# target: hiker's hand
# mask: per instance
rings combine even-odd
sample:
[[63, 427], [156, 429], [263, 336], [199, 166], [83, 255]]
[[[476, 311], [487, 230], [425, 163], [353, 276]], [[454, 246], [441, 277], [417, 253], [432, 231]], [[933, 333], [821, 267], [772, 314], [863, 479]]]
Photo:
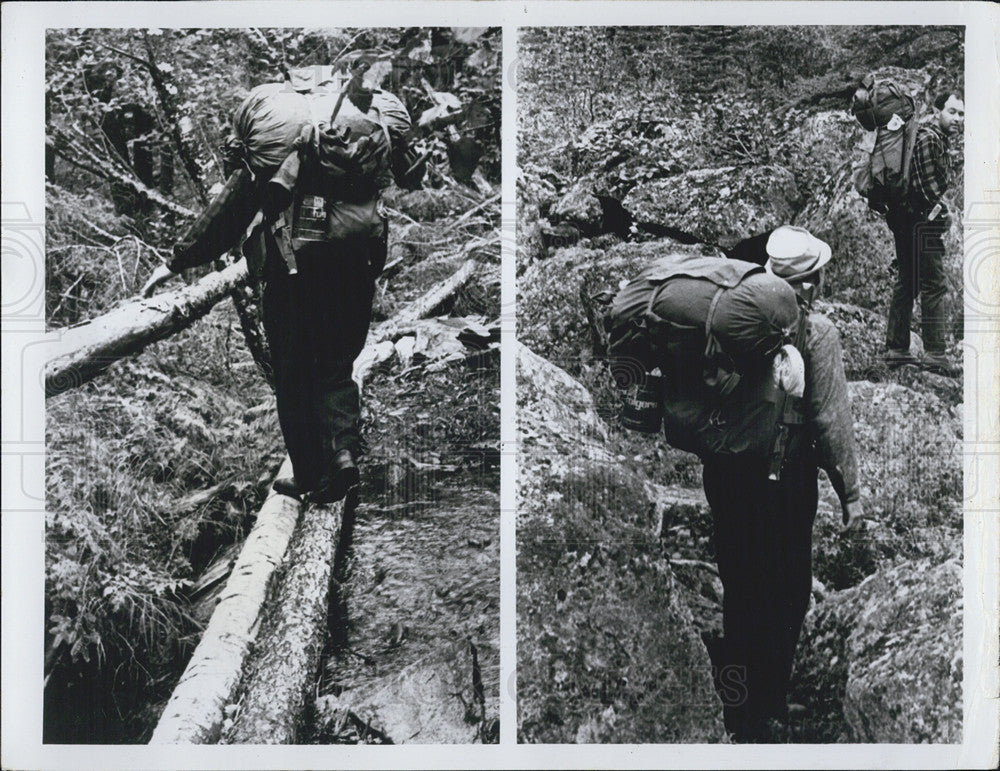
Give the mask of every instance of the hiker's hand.
[[855, 529], [864, 516], [863, 506], [860, 500], [844, 504], [842, 512], [842, 526], [844, 531], [850, 531]]
[[154, 269], [154, 270], [142, 288], [142, 296], [148, 298], [154, 293], [155, 289], [176, 275], [171, 269], [164, 264]]

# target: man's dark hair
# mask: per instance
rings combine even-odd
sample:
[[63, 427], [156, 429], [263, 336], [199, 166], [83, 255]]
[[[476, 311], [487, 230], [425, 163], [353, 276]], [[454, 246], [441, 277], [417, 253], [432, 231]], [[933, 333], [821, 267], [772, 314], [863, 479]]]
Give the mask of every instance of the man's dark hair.
[[934, 100], [934, 107], [938, 110], [942, 110], [949, 98], [953, 96], [958, 100], [964, 102], [964, 98], [961, 92], [953, 90], [947, 90], [939, 93]]

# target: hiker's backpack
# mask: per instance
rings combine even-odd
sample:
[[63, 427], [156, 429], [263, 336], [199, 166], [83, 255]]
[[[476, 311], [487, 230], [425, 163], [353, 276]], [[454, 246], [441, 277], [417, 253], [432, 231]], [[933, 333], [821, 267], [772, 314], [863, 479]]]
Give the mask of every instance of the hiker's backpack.
[[613, 372], [624, 373], [659, 369], [666, 383], [662, 394], [665, 438], [672, 446], [704, 456], [750, 452], [765, 457], [773, 441], [781, 397], [771, 373], [771, 361], [782, 345], [791, 341], [800, 317], [796, 293], [787, 282], [752, 263], [715, 257], [669, 255], [657, 260], [617, 293], [605, 318]]
[[684, 372], [724, 394], [733, 389], [742, 373], [753, 370], [775, 353], [790, 334], [798, 316], [794, 291], [784, 280], [766, 272], [762, 266], [738, 260], [673, 253], [659, 258], [616, 293], [604, 321], [612, 359], [636, 361], [648, 370], [658, 366], [664, 371]]
[[870, 74], [862, 82], [852, 98], [851, 110], [864, 129], [875, 132], [873, 146], [860, 148], [853, 175], [855, 189], [866, 199], [873, 210], [884, 213], [891, 207], [905, 203], [909, 185], [910, 167], [917, 129], [918, 117], [914, 100], [891, 80], [876, 81]]
[[[264, 221], [251, 235], [252, 248], [244, 253], [260, 255], [267, 251], [266, 240], [271, 237], [290, 273], [297, 273], [296, 252], [308, 244], [356, 237], [385, 238], [386, 220], [377, 195], [392, 183], [392, 146], [409, 132], [411, 123], [404, 105], [390, 92], [360, 88], [358, 81], [324, 66], [289, 71], [283, 83], [269, 83], [254, 88], [233, 115], [233, 132], [226, 144], [226, 165], [248, 168], [262, 191]], [[259, 255], [255, 262], [255, 275], [261, 271]]]
[[228, 153], [243, 161], [258, 178], [269, 179], [295, 151], [301, 160], [298, 183], [303, 193], [344, 201], [365, 201], [392, 183], [390, 156], [392, 143], [408, 131], [411, 124], [406, 108], [395, 96], [385, 91], [356, 89], [351, 93], [350, 82], [326, 66], [291, 71], [285, 82], [264, 84], [254, 88], [233, 114], [233, 134], [227, 144]]

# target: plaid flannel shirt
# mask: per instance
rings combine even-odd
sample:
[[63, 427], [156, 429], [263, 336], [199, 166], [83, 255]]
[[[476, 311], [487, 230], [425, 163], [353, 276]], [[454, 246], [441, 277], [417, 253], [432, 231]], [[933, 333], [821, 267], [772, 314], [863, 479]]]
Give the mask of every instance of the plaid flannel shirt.
[[921, 127], [916, 138], [911, 165], [910, 186], [910, 200], [915, 211], [922, 214], [933, 208], [941, 199], [947, 188], [950, 165], [948, 136], [935, 124], [928, 124]]

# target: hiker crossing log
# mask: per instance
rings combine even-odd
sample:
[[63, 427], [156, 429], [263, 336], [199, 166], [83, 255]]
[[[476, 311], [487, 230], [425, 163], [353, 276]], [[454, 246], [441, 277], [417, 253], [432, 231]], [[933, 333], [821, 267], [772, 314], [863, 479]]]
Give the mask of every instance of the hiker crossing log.
[[[151, 743], [207, 743], [220, 741], [261, 744], [295, 742], [307, 702], [306, 698], [318, 668], [325, 634], [334, 555], [344, 511], [344, 502], [328, 507], [310, 507], [292, 535], [275, 528], [264, 560], [260, 556], [261, 545], [254, 545], [254, 553], [245, 557], [251, 538], [242, 551], [219, 604], [152, 737]], [[385, 341], [406, 319], [408, 324], [432, 312], [472, 276], [476, 262], [470, 259], [459, 270], [372, 331], [359, 361], [372, 360], [374, 347]], [[274, 570], [274, 560], [279, 561], [288, 549], [287, 573], [265, 609], [267, 585]], [[226, 707], [238, 699], [241, 705], [231, 726], [222, 731]], [[253, 584], [242, 583], [237, 571], [260, 562]], [[291, 499], [275, 495], [267, 501], [276, 499], [297, 512], [298, 506]], [[291, 475], [291, 463], [287, 457], [278, 476]], [[261, 653], [248, 665], [250, 644]], [[370, 367], [355, 375], [361, 381]], [[258, 531], [263, 509], [251, 537]]]
[[188, 327], [196, 320], [205, 315], [223, 298], [248, 278], [245, 260], [241, 260], [220, 271], [209, 274], [194, 285], [124, 305], [81, 325], [60, 330], [56, 351], [45, 368], [46, 397], [56, 395], [90, 380], [121, 358], [141, 352], [145, 347]]

